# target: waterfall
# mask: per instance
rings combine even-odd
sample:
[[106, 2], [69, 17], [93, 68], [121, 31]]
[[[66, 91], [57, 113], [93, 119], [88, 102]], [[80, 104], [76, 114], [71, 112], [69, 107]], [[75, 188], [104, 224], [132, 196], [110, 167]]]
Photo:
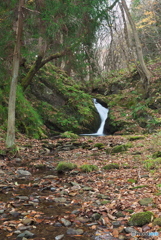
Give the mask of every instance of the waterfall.
[[85, 135], [98, 136], [102, 136], [106, 135], [104, 133], [104, 128], [106, 120], [108, 116], [109, 109], [105, 107], [103, 107], [99, 102], [98, 104], [97, 99], [93, 99], [93, 101], [98, 113], [99, 113], [100, 118], [101, 122], [99, 127], [96, 133], [86, 134], [79, 134], [81, 135]]
[[100, 127], [99, 128], [95, 134], [98, 135], [104, 135], [104, 130], [105, 122], [108, 116], [108, 110], [109, 112], [108, 108], [103, 107], [100, 103], [98, 103], [96, 99], [93, 99], [94, 103], [95, 106], [99, 114], [101, 121]]

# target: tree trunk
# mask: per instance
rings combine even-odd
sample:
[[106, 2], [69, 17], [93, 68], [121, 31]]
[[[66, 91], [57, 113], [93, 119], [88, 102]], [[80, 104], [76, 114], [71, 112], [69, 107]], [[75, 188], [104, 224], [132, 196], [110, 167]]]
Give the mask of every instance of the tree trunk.
[[135, 24], [131, 16], [125, 0], [121, 0], [123, 8], [124, 8], [126, 14], [132, 30], [134, 36], [135, 42], [136, 51], [138, 60], [140, 65], [138, 68], [138, 71], [142, 79], [143, 83], [143, 87], [145, 92], [145, 96], [147, 97], [149, 92], [149, 82], [152, 76], [150, 72], [146, 66], [146, 65], [144, 61], [142, 50], [141, 44], [137, 31]]
[[15, 143], [15, 113], [16, 95], [16, 91], [18, 78], [20, 59], [20, 52], [21, 42], [21, 38], [23, 27], [23, 21], [22, 6], [24, 5], [24, 1], [26, 0], [19, 0], [18, 15], [17, 27], [16, 36], [16, 42], [14, 50], [13, 59], [13, 67], [12, 78], [10, 88], [9, 100], [8, 111], [8, 122], [7, 131], [6, 146], [8, 147], [12, 147]]

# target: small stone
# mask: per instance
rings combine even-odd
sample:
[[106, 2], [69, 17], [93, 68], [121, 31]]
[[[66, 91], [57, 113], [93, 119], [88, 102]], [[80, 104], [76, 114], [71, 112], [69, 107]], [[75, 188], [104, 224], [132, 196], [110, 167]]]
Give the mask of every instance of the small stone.
[[55, 198], [54, 201], [58, 203], [62, 203], [66, 202], [66, 198]]
[[17, 174], [19, 175], [26, 176], [31, 176], [31, 173], [29, 171], [25, 170], [19, 170], [21, 169], [17, 170]]
[[0, 175], [5, 175], [5, 172], [4, 171], [0, 169]]
[[19, 200], [25, 201], [29, 199], [29, 197], [25, 196], [16, 196], [16, 198], [21, 199]]
[[55, 179], [57, 177], [54, 175], [48, 175], [43, 177], [45, 179]]
[[15, 161], [18, 163], [22, 161], [21, 158], [15, 158]]
[[62, 227], [62, 224], [59, 222], [57, 222], [53, 225], [56, 227]]
[[3, 210], [0, 210], [0, 214], [3, 214], [5, 210], [1, 209]]
[[71, 223], [70, 221], [63, 218], [60, 219], [60, 220], [63, 224], [64, 226], [68, 227], [72, 224]]
[[19, 230], [14, 231], [15, 234], [20, 234], [22, 232]]
[[92, 187], [87, 187], [89, 186], [85, 187], [82, 189], [85, 191], [91, 191], [92, 189]]
[[26, 218], [27, 219], [22, 219], [22, 223], [25, 225], [29, 225], [34, 221], [32, 219]]
[[137, 231], [133, 228], [131, 227], [127, 227], [124, 229], [126, 233], [135, 233]]
[[52, 191], [56, 191], [56, 188], [55, 187], [51, 187], [50, 190]]
[[71, 228], [67, 230], [67, 234], [70, 235], [81, 235], [85, 232], [81, 229], [75, 229]]
[[23, 238], [24, 237], [29, 238], [34, 236], [34, 234], [29, 231], [26, 230], [26, 231], [18, 235], [17, 238]]
[[16, 218], [17, 217], [21, 214], [20, 213], [15, 211], [11, 211], [10, 214], [14, 217]]
[[64, 234], [60, 235], [59, 235], [55, 237], [55, 240], [61, 240], [64, 236]]
[[73, 209], [72, 214], [78, 215], [80, 212], [80, 210], [74, 210]]
[[121, 222], [119, 221], [114, 221], [116, 222], [112, 222], [113, 227], [116, 228], [120, 227], [121, 226]]

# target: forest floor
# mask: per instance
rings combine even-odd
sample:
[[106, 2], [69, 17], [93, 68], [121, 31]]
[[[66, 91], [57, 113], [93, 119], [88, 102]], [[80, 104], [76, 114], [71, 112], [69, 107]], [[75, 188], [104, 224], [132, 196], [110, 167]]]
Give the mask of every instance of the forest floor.
[[[136, 137], [130, 136], [101, 136], [103, 137], [82, 136], [75, 140], [67, 139], [46, 139], [40, 140], [28, 139], [20, 135], [16, 140], [18, 148], [16, 152], [6, 151], [2, 137], [0, 146], [0, 240], [32, 239], [37, 240], [58, 240], [62, 239], [67, 240], [100, 240], [104, 239], [108, 240], [127, 239], [161, 239], [161, 227], [150, 222], [142, 226], [129, 226], [128, 221], [133, 213], [149, 211], [153, 213], [155, 218], [161, 217], [161, 176], [160, 171], [161, 165], [161, 161], [153, 161], [152, 156], [159, 152], [161, 139], [161, 134], [155, 134]], [[60, 174], [56, 170], [56, 166], [60, 161], [71, 162], [77, 164], [77, 169]], [[90, 172], [83, 172], [80, 167], [84, 164], [90, 164], [99, 166], [97, 170]], [[116, 153], [112, 152], [114, 146], [127, 144], [131, 143], [126, 151]], [[119, 169], [106, 170], [102, 168], [109, 163], [118, 163]], [[139, 201], [149, 199], [148, 203]], [[158, 235], [152, 237], [151, 233]]]

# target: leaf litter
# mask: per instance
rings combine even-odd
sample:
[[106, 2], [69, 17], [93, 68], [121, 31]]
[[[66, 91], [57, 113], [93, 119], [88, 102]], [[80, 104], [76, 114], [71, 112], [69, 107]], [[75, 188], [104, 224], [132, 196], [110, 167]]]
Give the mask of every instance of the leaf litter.
[[[81, 137], [74, 142], [70, 139], [49, 139], [39, 140], [27, 139], [21, 136], [16, 140], [19, 147], [18, 153], [14, 154], [5, 152], [4, 142], [1, 143], [0, 150], [5, 153], [0, 155], [0, 227], [2, 239], [19, 239], [28, 238], [38, 240], [44, 240], [59, 239], [59, 235], [63, 239], [101, 240], [102, 239], [112, 240], [119, 239], [134, 239], [132, 233], [125, 230], [129, 228], [128, 222], [132, 214], [141, 212], [150, 211], [154, 214], [154, 219], [161, 216], [161, 187], [160, 165], [155, 169], [149, 169], [145, 168], [144, 161], [156, 151], [153, 136], [147, 136], [146, 139], [137, 139], [127, 151], [115, 153], [109, 152], [109, 148], [129, 142], [127, 137], [119, 136], [85, 137]], [[160, 235], [160, 226], [150, 223], [140, 227], [132, 226], [131, 229], [137, 232], [137, 239], [144, 239], [144, 233], [156, 232]], [[61, 161], [73, 163], [77, 165], [77, 169], [60, 174], [57, 173], [56, 166]], [[98, 169], [88, 173], [82, 172], [80, 167], [84, 164], [98, 165]], [[104, 170], [103, 167], [110, 163], [115, 163], [119, 164], [119, 169]], [[140, 205], [139, 201], [145, 198], [152, 198], [152, 203], [145, 205]], [[94, 147], [96, 143], [103, 143], [103, 148]], [[154, 236], [149, 239], [158, 239], [160, 236]], [[31, 173], [24, 176], [24, 171]], [[23, 237], [20, 236], [24, 233]]]

